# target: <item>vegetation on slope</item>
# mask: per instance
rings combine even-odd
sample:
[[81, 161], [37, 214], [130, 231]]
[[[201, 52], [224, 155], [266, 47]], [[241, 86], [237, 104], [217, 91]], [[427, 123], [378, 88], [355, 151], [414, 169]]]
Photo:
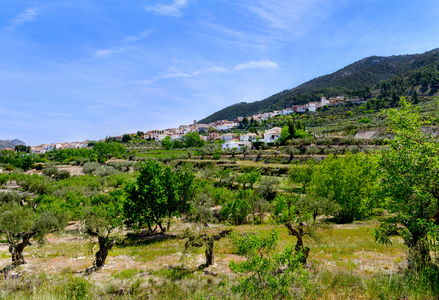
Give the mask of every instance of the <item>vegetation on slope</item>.
[[[322, 96], [331, 97], [339, 95], [369, 97], [375, 96], [379, 98], [391, 96], [391, 91], [398, 90], [397, 96], [402, 96], [411, 93], [414, 87], [420, 87], [432, 94], [436, 93], [439, 82], [438, 74], [439, 48], [422, 54], [381, 57], [374, 56], [363, 59], [333, 73], [313, 79], [293, 89], [285, 90], [266, 99], [250, 103], [239, 103], [225, 108], [199, 121], [199, 123], [208, 123], [225, 119], [233, 120], [239, 116], [246, 117], [254, 114], [283, 109], [294, 105], [307, 103], [313, 101], [319, 101]], [[407, 83], [401, 88], [401, 80]], [[397, 77], [396, 82], [390, 79]]]

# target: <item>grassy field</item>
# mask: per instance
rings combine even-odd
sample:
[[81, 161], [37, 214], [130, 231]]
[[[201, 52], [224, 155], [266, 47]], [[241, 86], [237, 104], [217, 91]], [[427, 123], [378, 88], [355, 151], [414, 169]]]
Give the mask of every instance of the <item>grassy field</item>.
[[[38, 299], [120, 299], [241, 299], [247, 297], [233, 292], [236, 276], [229, 268], [230, 261], [243, 261], [243, 257], [236, 254], [228, 237], [215, 243], [215, 265], [199, 271], [198, 266], [205, 261], [203, 249], [199, 248], [185, 256], [182, 255], [185, 241], [177, 238], [157, 239], [148, 239], [144, 238], [128, 239], [111, 250], [105, 267], [89, 276], [85, 277], [83, 271], [92, 264], [93, 258], [90, 251], [89, 242], [78, 234], [77, 230], [70, 230], [60, 235], [48, 237], [49, 242], [43, 246], [32, 245], [24, 252], [28, 263], [15, 270], [8, 279], [0, 281], [1, 299], [19, 299], [23, 298]], [[376, 243], [373, 239], [371, 232], [377, 225], [377, 221], [372, 220], [344, 225], [326, 225], [316, 230], [314, 239], [308, 238], [304, 241], [311, 249], [307, 267], [310, 277], [306, 285], [294, 287], [294, 298], [315, 299], [433, 299], [433, 295], [428, 294], [428, 289], [421, 288], [423, 283], [407, 277], [403, 271], [405, 267], [405, 249], [400, 239], [395, 239], [392, 245], [386, 246]], [[284, 251], [288, 244], [295, 244], [295, 238], [289, 235], [283, 225], [234, 225], [233, 230], [237, 232], [260, 232], [279, 231], [278, 253]], [[0, 263], [2, 267], [10, 262], [7, 246], [3, 243], [0, 249]], [[187, 224], [177, 223], [172, 229], [170, 235], [179, 233]], [[213, 233], [225, 228], [225, 226], [213, 224], [206, 232]]]

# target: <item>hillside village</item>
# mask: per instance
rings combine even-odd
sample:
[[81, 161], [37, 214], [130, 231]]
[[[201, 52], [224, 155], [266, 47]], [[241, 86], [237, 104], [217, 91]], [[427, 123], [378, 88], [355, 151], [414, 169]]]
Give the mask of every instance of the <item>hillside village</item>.
[[[262, 138], [254, 133], [246, 133], [240, 136], [230, 133], [225, 133], [221, 135], [219, 132], [223, 131], [225, 132], [237, 127], [245, 118], [260, 123], [278, 115], [289, 115], [295, 113], [315, 112], [320, 108], [347, 104], [352, 103], [359, 104], [367, 102], [362, 98], [348, 98], [345, 96], [339, 96], [332, 98], [322, 97], [320, 102], [312, 102], [301, 105], [295, 105], [291, 107], [280, 110], [253, 115], [245, 117], [239, 117], [233, 120], [221, 120], [207, 124], [199, 124], [195, 122], [190, 125], [182, 125], [177, 128], [170, 128], [162, 130], [151, 130], [144, 133], [143, 139], [150, 140], [161, 141], [169, 136], [172, 141], [181, 139], [185, 135], [191, 132], [199, 132], [203, 140], [208, 141], [223, 140], [222, 149], [251, 149], [253, 142], [258, 141], [268, 143], [274, 143], [281, 135], [281, 128], [275, 127], [265, 131]], [[44, 144], [31, 147], [31, 151], [36, 154], [43, 154], [54, 149], [84, 148], [88, 147], [90, 140], [80, 142], [71, 142]], [[118, 140], [122, 140], [122, 136], [115, 136], [111, 139]], [[131, 132], [131, 136], [136, 135]]]

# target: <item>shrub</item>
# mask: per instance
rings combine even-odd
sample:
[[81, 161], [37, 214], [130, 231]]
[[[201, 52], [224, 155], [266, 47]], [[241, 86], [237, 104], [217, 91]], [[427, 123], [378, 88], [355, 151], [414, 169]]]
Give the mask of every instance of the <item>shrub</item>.
[[239, 262], [230, 262], [230, 268], [233, 272], [245, 275], [238, 279], [238, 284], [232, 287], [232, 291], [239, 294], [244, 298], [276, 299], [295, 298], [294, 292], [297, 285], [306, 283], [309, 278], [309, 273], [303, 267], [301, 263], [301, 256], [296, 253], [293, 246], [288, 246], [283, 253], [275, 252], [277, 245], [278, 233], [273, 231], [266, 234], [260, 233], [255, 233], [240, 235], [232, 234], [232, 242], [238, 254], [245, 256], [246, 260]]
[[99, 163], [95, 162], [88, 162], [83, 165], [83, 172], [86, 174], [91, 174], [97, 170], [101, 165]]
[[371, 123], [371, 120], [367, 118], [363, 118], [357, 121], [360, 123]]

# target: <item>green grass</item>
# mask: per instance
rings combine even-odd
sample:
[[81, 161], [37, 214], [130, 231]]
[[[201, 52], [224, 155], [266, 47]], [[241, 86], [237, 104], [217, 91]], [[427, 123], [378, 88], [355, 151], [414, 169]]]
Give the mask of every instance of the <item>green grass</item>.
[[[234, 293], [232, 287], [236, 284], [238, 275], [231, 274], [227, 267], [230, 260], [242, 259], [234, 253], [234, 249], [229, 239], [225, 238], [215, 243], [215, 265], [208, 270], [215, 275], [206, 275], [196, 267], [204, 256], [204, 248], [197, 248], [185, 260], [181, 260], [185, 240], [176, 239], [154, 240], [128, 239], [125, 243], [114, 246], [110, 252], [107, 267], [86, 278], [77, 270], [83, 270], [92, 260], [92, 255], [87, 252], [87, 240], [80, 239], [59, 243], [53, 243], [38, 247], [34, 245], [26, 248], [25, 256], [29, 262], [29, 267], [25, 266], [19, 268], [20, 277], [6, 280], [0, 280], [0, 299], [198, 299], [246, 299], [244, 295]], [[299, 286], [291, 286], [291, 292], [295, 299], [436, 299], [438, 294], [431, 282], [425, 276], [399, 271], [397, 267], [405, 261], [405, 248], [400, 239], [393, 240], [393, 244], [389, 246], [379, 244], [374, 241], [371, 232], [379, 224], [374, 220], [343, 225], [323, 226], [315, 231], [316, 238], [305, 237], [305, 243], [310, 249], [307, 269], [310, 273], [309, 280], [301, 282]], [[284, 225], [246, 225], [229, 227], [238, 233], [279, 231], [279, 238], [277, 251], [282, 252], [288, 245], [295, 244], [296, 239], [290, 235]], [[43, 270], [34, 269], [43, 261], [47, 270], [52, 260], [69, 262], [82, 256], [87, 256], [85, 260], [76, 260], [74, 265], [65, 265], [62, 271], [47, 273]], [[221, 226], [208, 229], [209, 234], [225, 228]], [[131, 265], [118, 264], [119, 259], [123, 261], [132, 261]], [[58, 238], [68, 239], [67, 235]], [[7, 256], [8, 252], [4, 251], [2, 255]]]

